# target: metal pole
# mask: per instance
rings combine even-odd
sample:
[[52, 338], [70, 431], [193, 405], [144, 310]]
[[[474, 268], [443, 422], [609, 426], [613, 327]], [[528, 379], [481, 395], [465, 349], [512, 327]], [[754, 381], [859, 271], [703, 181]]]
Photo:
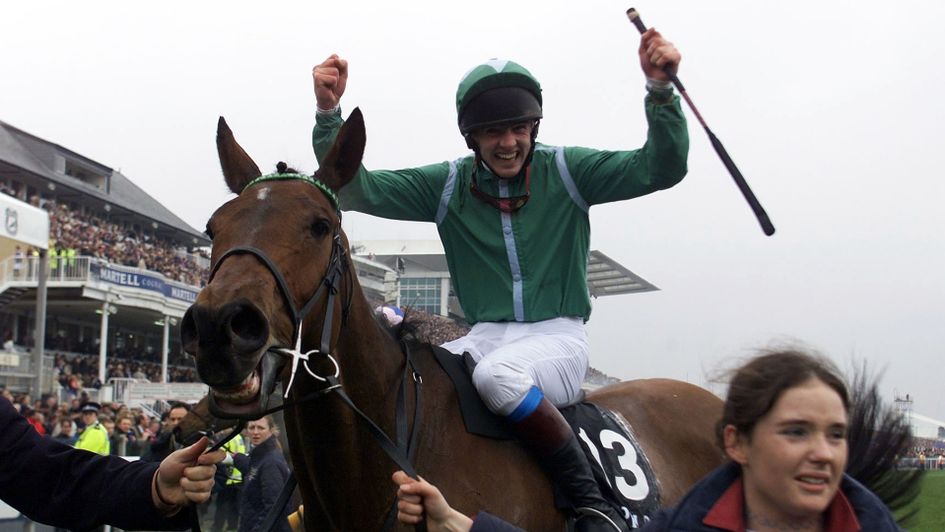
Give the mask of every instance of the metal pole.
[[169, 344], [169, 336], [172, 317], [164, 314], [163, 321], [163, 335], [162, 348], [161, 371], [160, 383], [168, 383], [168, 366]]
[[100, 383], [104, 385], [106, 377], [106, 364], [107, 342], [107, 335], [108, 327], [110, 302], [107, 295], [102, 305], [102, 314], [100, 330], [100, 344], [99, 355], [98, 378]]
[[35, 376], [33, 388], [33, 397], [42, 397], [42, 376], [45, 338], [46, 330], [47, 298], [47, 284], [48, 256], [46, 250], [41, 250], [38, 258], [37, 273], [36, 317], [33, 352], [33, 369]]

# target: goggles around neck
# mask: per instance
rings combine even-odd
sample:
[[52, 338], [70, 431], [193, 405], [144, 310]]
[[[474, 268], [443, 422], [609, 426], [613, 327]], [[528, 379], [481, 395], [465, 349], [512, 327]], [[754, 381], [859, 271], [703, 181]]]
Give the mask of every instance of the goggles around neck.
[[470, 191], [475, 198], [488, 204], [504, 213], [512, 213], [518, 210], [526, 204], [530, 198], [530, 181], [531, 167], [530, 165], [525, 168], [525, 193], [521, 195], [505, 198], [493, 196], [482, 191], [478, 185], [478, 163], [472, 175], [470, 183]]

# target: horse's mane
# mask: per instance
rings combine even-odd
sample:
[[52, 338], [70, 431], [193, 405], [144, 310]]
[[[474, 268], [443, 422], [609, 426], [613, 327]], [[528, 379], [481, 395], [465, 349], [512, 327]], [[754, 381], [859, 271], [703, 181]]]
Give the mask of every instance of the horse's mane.
[[421, 331], [422, 325], [421, 320], [417, 318], [417, 311], [410, 307], [403, 308], [403, 320], [397, 324], [392, 324], [381, 314], [377, 312], [373, 313], [374, 320], [395, 340], [399, 342], [410, 342], [424, 344], [433, 343], [424, 337]]
[[413, 307], [408, 306], [403, 308], [404, 315], [402, 321], [395, 325], [390, 324], [379, 312], [373, 313], [373, 317], [380, 327], [384, 330], [397, 342], [405, 342], [421, 346], [439, 345], [460, 337], [468, 333], [469, 327], [448, 319], [433, 315]]
[[[908, 508], [918, 495], [923, 472], [919, 470], [897, 470], [897, 459], [906, 452], [911, 443], [912, 435], [911, 427], [899, 412], [882, 401], [878, 388], [878, 376], [874, 378], [867, 373], [865, 362], [862, 366], [855, 368], [850, 391], [849, 434], [849, 453], [846, 472], [873, 492], [894, 512]], [[911, 508], [897, 520], [902, 526], [915, 515], [917, 508]]]
[[288, 174], [292, 173], [297, 174], [302, 173], [294, 168], [288, 166], [288, 164], [280, 160], [276, 165], [276, 169], [277, 173], [284, 174]]

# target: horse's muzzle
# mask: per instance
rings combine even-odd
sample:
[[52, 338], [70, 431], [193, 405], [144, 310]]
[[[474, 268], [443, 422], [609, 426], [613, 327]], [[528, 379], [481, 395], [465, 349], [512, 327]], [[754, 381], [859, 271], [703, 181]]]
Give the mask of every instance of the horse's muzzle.
[[227, 303], [217, 310], [198, 304], [192, 305], [184, 315], [181, 325], [181, 338], [184, 351], [196, 357], [198, 373], [203, 381], [212, 387], [232, 386], [242, 381], [256, 367], [259, 357], [269, 338], [270, 328], [265, 315], [252, 303], [244, 299]]

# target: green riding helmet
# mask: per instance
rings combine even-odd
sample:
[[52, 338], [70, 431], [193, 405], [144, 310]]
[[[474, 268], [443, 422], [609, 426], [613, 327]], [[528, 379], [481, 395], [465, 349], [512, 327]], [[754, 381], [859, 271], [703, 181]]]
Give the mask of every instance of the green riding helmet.
[[485, 127], [531, 120], [538, 120], [542, 118], [542, 98], [540, 84], [527, 69], [516, 63], [508, 60], [493, 59], [475, 67], [466, 74], [460, 82], [456, 94], [456, 103], [459, 129], [464, 136], [468, 136], [471, 131]]

